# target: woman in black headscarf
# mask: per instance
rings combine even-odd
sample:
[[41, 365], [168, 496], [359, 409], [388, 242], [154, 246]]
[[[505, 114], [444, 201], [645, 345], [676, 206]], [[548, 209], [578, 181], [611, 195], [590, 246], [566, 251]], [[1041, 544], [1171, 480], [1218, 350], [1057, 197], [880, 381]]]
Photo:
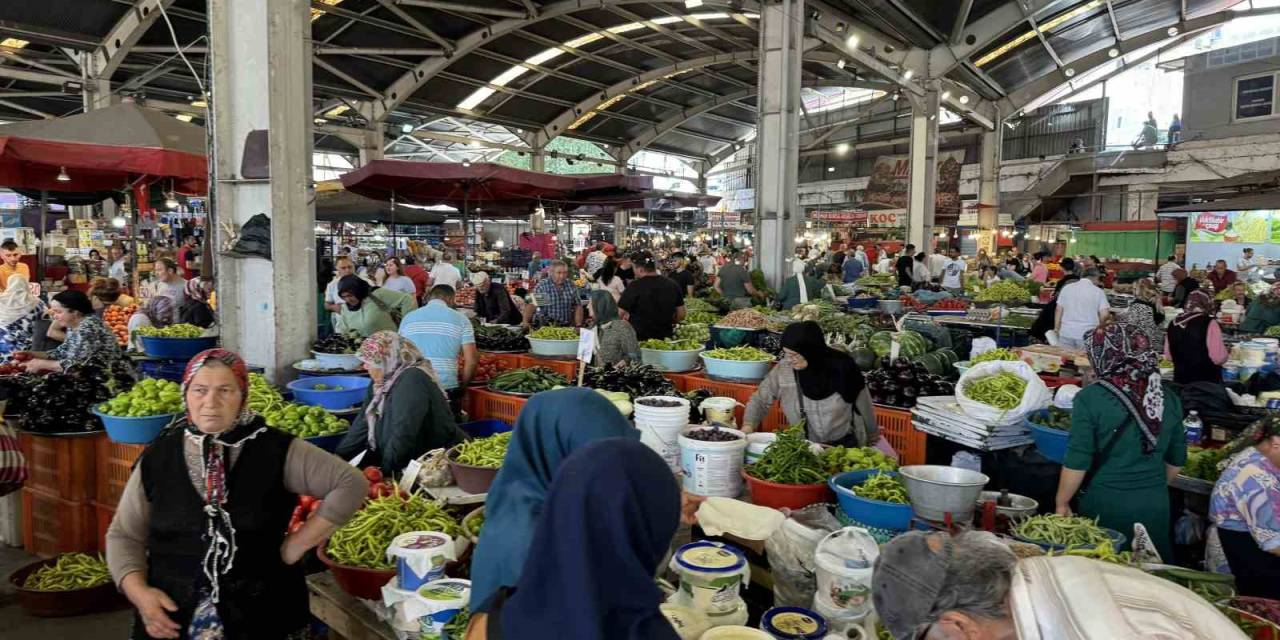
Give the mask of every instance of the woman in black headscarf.
[[804, 422], [808, 439], [814, 442], [859, 446], [872, 446], [879, 438], [870, 396], [862, 372], [850, 356], [828, 346], [817, 322], [807, 321], [789, 325], [780, 337], [784, 356], [761, 383], [748, 403], [743, 420], [743, 431], [752, 432], [757, 428], [771, 408], [775, 400], [779, 401], [789, 424]]

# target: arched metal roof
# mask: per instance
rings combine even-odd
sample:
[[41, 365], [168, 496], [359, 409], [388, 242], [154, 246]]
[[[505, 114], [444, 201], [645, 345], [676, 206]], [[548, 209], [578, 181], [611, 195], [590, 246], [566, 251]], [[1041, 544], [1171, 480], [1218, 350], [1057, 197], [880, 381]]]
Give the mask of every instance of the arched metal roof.
[[[600, 143], [627, 155], [646, 148], [707, 161], [722, 157], [753, 134], [759, 15], [753, 0], [313, 0], [314, 104], [317, 116], [338, 127], [383, 127], [391, 140], [402, 133], [471, 154], [466, 138], [483, 138], [482, 149], [523, 148], [564, 134]], [[812, 0], [805, 5], [810, 37], [802, 80], [811, 87], [860, 87], [911, 95], [923, 91], [922, 78], [943, 78], [946, 108], [982, 126], [1019, 111], [1066, 84], [1074, 90], [1102, 75], [1089, 72], [1231, 19], [1237, 0]], [[173, 54], [175, 36], [200, 74], [205, 72], [206, 0], [49, 0], [0, 3], [0, 119], [64, 115], [79, 110], [82, 63], [108, 73], [114, 91], [143, 95], [152, 105], [201, 118], [199, 91], [183, 61]], [[350, 150], [347, 141], [322, 138], [321, 148]]]

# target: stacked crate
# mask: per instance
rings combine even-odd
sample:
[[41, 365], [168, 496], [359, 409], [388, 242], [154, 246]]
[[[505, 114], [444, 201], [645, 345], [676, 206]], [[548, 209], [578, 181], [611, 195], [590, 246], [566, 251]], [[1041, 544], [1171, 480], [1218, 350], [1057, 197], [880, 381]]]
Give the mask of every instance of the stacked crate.
[[96, 458], [98, 442], [107, 440], [102, 433], [67, 436], [49, 436], [21, 432], [18, 443], [29, 467], [29, 476], [22, 490], [22, 528], [23, 546], [28, 553], [46, 557], [65, 552], [96, 551], [100, 545], [93, 499], [96, 494]]

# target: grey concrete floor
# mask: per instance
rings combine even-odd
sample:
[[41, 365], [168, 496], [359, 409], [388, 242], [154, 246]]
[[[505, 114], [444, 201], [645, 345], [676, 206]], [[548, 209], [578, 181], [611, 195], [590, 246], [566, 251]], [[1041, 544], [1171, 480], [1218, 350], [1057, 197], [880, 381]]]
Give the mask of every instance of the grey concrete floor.
[[131, 630], [132, 614], [129, 610], [75, 617], [57, 618], [39, 618], [28, 615], [18, 604], [16, 592], [8, 578], [12, 572], [37, 559], [21, 550], [0, 545], [0, 638], [7, 640], [55, 640], [89, 638], [112, 640], [127, 638]]

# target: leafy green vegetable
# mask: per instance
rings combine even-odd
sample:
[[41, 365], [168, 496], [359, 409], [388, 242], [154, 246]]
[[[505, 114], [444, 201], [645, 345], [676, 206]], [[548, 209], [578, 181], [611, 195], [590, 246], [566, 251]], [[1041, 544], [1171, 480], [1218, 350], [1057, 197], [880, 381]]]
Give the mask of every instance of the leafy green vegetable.
[[810, 449], [810, 444], [804, 437], [804, 428], [802, 423], [780, 431], [774, 443], [768, 447], [759, 461], [746, 469], [748, 474], [761, 480], [784, 484], [815, 484], [825, 482], [827, 477], [821, 461]]
[[703, 349], [704, 343], [692, 340], [673, 340], [651, 339], [640, 343], [639, 346], [642, 349], [647, 349], [663, 351], [686, 351]]
[[981, 302], [1025, 302], [1030, 297], [1027, 288], [1016, 282], [1006, 281], [998, 282], [980, 291], [974, 299]]
[[704, 344], [710, 339], [710, 330], [708, 324], [694, 323], [689, 323], [687, 321], [676, 326], [675, 333], [675, 338], [679, 340], [688, 340]]
[[885, 471], [896, 470], [898, 466], [897, 462], [879, 450], [873, 447], [854, 447], [834, 446], [823, 451], [822, 460], [827, 473], [831, 475], [852, 471], [875, 469]]
[[689, 311], [685, 317], [684, 322], [691, 324], [700, 324], [711, 325], [719, 321], [721, 316], [712, 312], [701, 311], [697, 312]]

